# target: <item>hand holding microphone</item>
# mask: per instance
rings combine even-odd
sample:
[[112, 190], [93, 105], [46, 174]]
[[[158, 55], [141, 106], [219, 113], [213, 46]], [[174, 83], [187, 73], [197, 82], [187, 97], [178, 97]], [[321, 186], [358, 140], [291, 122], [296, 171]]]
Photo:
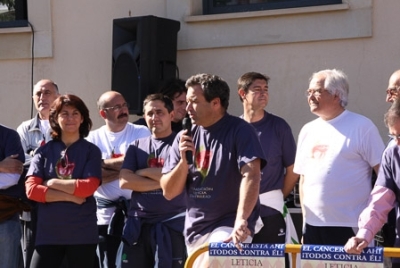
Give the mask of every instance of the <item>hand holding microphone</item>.
[[[191, 132], [192, 124], [190, 117], [188, 115], [183, 119], [182, 124], [183, 130], [187, 130], [186, 135], [191, 136]], [[185, 153], [188, 165], [193, 164], [193, 156], [192, 151], [188, 150], [184, 152]]]

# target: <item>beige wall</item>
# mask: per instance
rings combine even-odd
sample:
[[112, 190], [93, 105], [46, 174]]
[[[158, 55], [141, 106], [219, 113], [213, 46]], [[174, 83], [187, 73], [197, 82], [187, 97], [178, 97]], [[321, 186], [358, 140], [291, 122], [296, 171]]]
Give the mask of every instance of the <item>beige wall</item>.
[[[400, 68], [399, 32], [397, 28], [400, 19], [395, 11], [400, 9], [400, 0], [375, 1], [369, 0], [346, 0], [343, 5], [206, 16], [201, 16], [200, 0], [165, 0], [71, 1], [29, 0], [29, 19], [35, 30], [35, 54], [33, 82], [45, 77], [55, 80], [59, 85], [61, 93], [74, 93], [83, 98], [91, 111], [96, 128], [103, 123], [97, 115], [95, 103], [98, 96], [103, 92], [110, 89], [111, 79], [111, 57], [112, 19], [121, 17], [151, 15], [170, 18], [181, 21], [181, 29], [178, 35], [178, 64], [182, 78], [201, 72], [215, 73], [224, 78], [232, 88], [230, 114], [239, 115], [242, 107], [236, 95], [236, 79], [246, 71], [257, 71], [270, 75], [270, 101], [267, 110], [286, 119], [292, 127], [295, 137], [303, 125], [314, 117], [309, 111], [303, 92], [307, 88], [310, 75], [315, 71], [327, 68], [336, 68], [344, 70], [350, 78], [350, 95], [348, 109], [362, 114], [373, 120], [378, 127], [385, 141], [387, 131], [384, 127], [382, 117], [388, 106], [384, 101], [388, 78], [395, 69]], [[0, 76], [1, 82], [0, 113], [0, 123], [16, 128], [20, 122], [30, 117], [31, 83], [31, 70], [30, 49], [32, 36], [28, 27], [23, 29], [0, 29]]]

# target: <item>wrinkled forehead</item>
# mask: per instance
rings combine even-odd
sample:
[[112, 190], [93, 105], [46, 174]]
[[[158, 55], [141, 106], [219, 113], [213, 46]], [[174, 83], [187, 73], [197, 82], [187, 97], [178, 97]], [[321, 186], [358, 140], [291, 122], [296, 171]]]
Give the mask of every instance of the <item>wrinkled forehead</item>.
[[41, 81], [37, 83], [34, 88], [33, 91], [34, 94], [38, 92], [43, 92], [47, 90], [54, 92], [56, 91], [55, 87], [53, 83], [49, 81]]
[[400, 73], [398, 73], [393, 75], [392, 75], [389, 80], [389, 86], [387, 87], [391, 88], [398, 87], [400, 86]]
[[323, 89], [325, 84], [325, 76], [319, 75], [315, 75], [310, 81], [309, 85], [309, 89]]
[[147, 103], [144, 108], [145, 112], [153, 111], [157, 111], [168, 110], [165, 107], [165, 103], [159, 100], [152, 100]]

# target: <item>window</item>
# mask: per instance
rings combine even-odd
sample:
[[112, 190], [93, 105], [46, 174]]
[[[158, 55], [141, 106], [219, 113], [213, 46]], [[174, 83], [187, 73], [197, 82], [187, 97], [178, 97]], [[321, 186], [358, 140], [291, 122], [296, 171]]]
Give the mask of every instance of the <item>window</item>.
[[315, 6], [319, 5], [340, 4], [342, 3], [342, 0], [203, 0], [203, 14], [210, 14], [231, 13], [238, 12], [259, 11], [264, 10], [279, 9], [301, 7]]
[[0, 28], [17, 27], [24, 27], [28, 26], [27, 17], [27, 0], [0, 0]]

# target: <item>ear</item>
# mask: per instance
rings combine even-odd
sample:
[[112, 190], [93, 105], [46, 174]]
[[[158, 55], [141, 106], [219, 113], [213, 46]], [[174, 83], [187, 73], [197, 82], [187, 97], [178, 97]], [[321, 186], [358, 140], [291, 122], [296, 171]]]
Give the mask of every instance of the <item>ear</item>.
[[106, 119], [106, 114], [105, 110], [100, 110], [99, 112], [100, 116], [104, 119]]
[[171, 121], [173, 121], [174, 115], [175, 117], [175, 112], [173, 111], [171, 111], [170, 114]]
[[243, 101], [245, 98], [246, 93], [243, 88], [241, 88], [238, 90], [238, 94]]
[[220, 98], [216, 97], [218, 98], [214, 98], [211, 102], [213, 106], [221, 106], [221, 102]]

